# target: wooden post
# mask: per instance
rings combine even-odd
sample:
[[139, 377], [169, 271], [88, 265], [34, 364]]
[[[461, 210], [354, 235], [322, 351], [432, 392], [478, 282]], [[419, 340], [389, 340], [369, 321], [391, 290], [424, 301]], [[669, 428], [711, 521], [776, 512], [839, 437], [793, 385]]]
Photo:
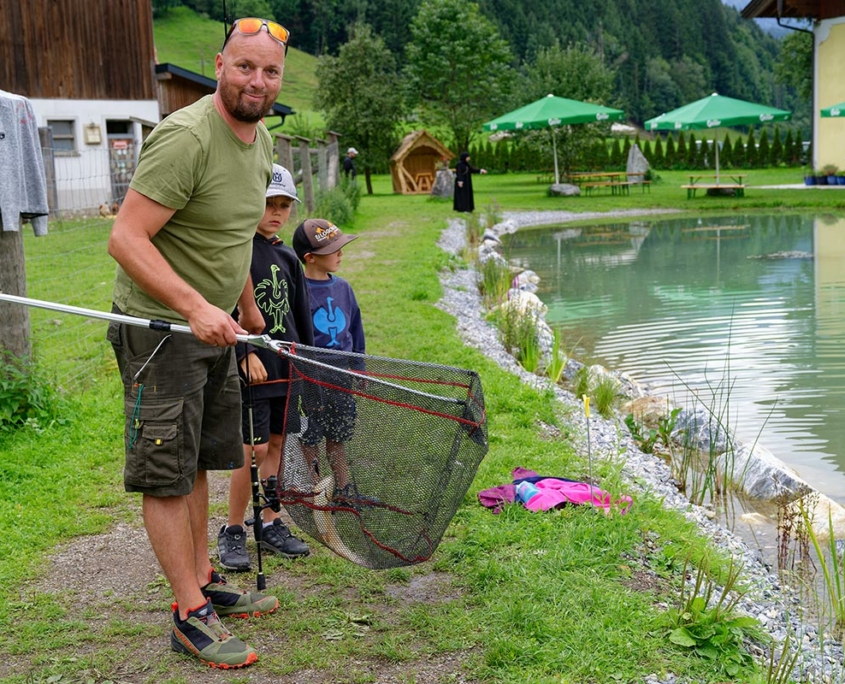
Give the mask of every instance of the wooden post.
[[49, 217], [52, 218], [57, 218], [58, 214], [58, 200], [55, 167], [55, 163], [53, 151], [52, 129], [49, 127], [40, 127], [38, 130], [45, 172]]
[[294, 165], [292, 146], [292, 137], [282, 134], [275, 134], [276, 140], [275, 146], [279, 164], [286, 168], [292, 175], [295, 180], [296, 172]]
[[302, 189], [304, 197], [300, 198], [304, 203], [309, 213], [313, 212], [315, 207], [315, 200], [310, 152], [310, 140], [301, 136], [295, 136], [299, 142], [300, 160], [302, 171]]
[[320, 139], [316, 139], [317, 149], [317, 168], [318, 187], [319, 191], [323, 192], [329, 189], [328, 180], [327, 146], [327, 141]]
[[328, 163], [327, 174], [327, 187], [330, 189], [337, 186], [340, 180], [340, 166], [339, 143], [340, 134], [334, 131], [327, 131], [327, 136], [328, 142], [327, 147]]
[[[22, 228], [19, 224], [11, 231], [8, 225], [0, 228], [0, 292], [18, 296], [26, 296], [26, 278]], [[0, 350], [8, 351], [17, 359], [29, 359], [31, 354], [29, 312], [28, 307], [18, 304], [0, 301], [0, 320], [4, 321], [0, 327]]]

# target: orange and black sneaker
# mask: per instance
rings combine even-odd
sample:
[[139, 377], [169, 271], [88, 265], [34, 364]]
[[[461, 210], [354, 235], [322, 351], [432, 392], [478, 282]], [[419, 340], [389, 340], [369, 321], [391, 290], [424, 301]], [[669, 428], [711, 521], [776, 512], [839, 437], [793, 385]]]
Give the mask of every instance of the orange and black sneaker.
[[209, 599], [204, 605], [188, 612], [185, 620], [180, 619], [177, 604], [172, 604], [174, 625], [171, 634], [171, 646], [174, 651], [195, 656], [202, 662], [214, 668], [226, 669], [239, 668], [256, 663], [258, 658], [255, 650], [233, 635], [221, 622]]
[[273, 596], [266, 596], [260, 593], [243, 590], [227, 583], [226, 578], [212, 569], [209, 578], [209, 583], [201, 588], [202, 592], [211, 602], [214, 609], [219, 616], [226, 617], [244, 618], [257, 617], [271, 613], [279, 607], [279, 600]]

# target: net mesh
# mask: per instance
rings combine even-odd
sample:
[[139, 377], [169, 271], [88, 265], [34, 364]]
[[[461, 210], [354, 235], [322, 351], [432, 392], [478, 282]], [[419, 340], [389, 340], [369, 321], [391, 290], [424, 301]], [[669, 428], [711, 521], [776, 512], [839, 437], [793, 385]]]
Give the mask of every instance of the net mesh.
[[480, 380], [476, 372], [434, 364], [355, 354], [299, 345], [279, 352], [289, 360], [290, 375], [289, 411], [300, 413], [300, 433], [288, 435], [279, 474], [279, 499], [295, 523], [304, 531], [342, 557], [366, 567], [383, 569], [419, 563], [431, 557], [470, 485], [488, 447], [486, 417]]

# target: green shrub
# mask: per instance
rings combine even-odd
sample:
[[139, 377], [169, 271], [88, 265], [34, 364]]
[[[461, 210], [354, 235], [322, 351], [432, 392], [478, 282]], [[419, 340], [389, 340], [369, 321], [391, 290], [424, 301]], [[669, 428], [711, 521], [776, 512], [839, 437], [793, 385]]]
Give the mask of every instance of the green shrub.
[[341, 182], [341, 187], [352, 208], [353, 213], [357, 213], [361, 199], [361, 187], [355, 179], [344, 177]]
[[52, 386], [37, 370], [32, 364], [15, 360], [8, 353], [0, 357], [0, 432], [9, 431], [26, 425], [37, 429], [45, 427], [49, 423], [59, 420], [60, 411], [59, 398]]
[[315, 217], [326, 219], [342, 227], [348, 225], [352, 222], [354, 215], [354, 211], [353, 207], [344, 191], [341, 187], [337, 187], [317, 194], [316, 199], [315, 209], [313, 213]]

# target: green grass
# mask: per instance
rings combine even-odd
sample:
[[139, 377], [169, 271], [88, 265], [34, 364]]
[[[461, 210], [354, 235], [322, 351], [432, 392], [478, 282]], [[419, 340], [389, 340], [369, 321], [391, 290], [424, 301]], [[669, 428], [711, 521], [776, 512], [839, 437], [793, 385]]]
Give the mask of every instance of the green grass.
[[[393, 195], [388, 176], [374, 178], [375, 195], [363, 197], [357, 219], [348, 229], [361, 237], [345, 254], [341, 274], [353, 283], [363, 312], [369, 353], [474, 368], [481, 376], [488, 410], [490, 450], [432, 561], [417, 566], [386, 572], [369, 571], [339, 559], [313, 542], [314, 554], [297, 562], [266, 558], [267, 587], [281, 598], [280, 614], [258, 622], [232, 624], [238, 635], [258, 647], [262, 657], [254, 672], [276, 679], [310, 668], [324, 681], [373, 682], [380, 670], [397, 666], [410, 683], [416, 670], [432, 662], [452, 663], [442, 677], [457, 673], [473, 682], [638, 682], [646, 673], [674, 672], [696, 682], [718, 681], [711, 664], [673, 644], [660, 627], [661, 606], [675, 603], [684, 560], [707, 556], [707, 544], [693, 524], [622, 480], [617, 466], [593, 455], [592, 474], [611, 495], [633, 494], [635, 504], [627, 516], [604, 516], [584, 506], [535, 515], [516, 505], [495, 516], [477, 503], [478, 490], [510, 481], [515, 466], [581, 480], [587, 479], [586, 455], [573, 453], [569, 417], [549, 392], [533, 390], [460, 341], [453, 318], [434, 306], [441, 294], [438, 272], [456, 263], [435, 245], [452, 212], [450, 203], [417, 196]], [[42, 432], [22, 431], [0, 441], [0, 635], [0, 681], [107, 681], [194, 682], [208, 670], [166, 650], [168, 590], [152, 575], [148, 587], [127, 587], [125, 596], [103, 596], [83, 610], [74, 601], [75, 586], [56, 596], [38, 588], [55, 547], [80, 535], [101, 533], [126, 520], [137, 525], [137, 498], [122, 492], [122, 393], [101, 329], [93, 346], [101, 361], [91, 366], [84, 392], [68, 387], [67, 423]], [[549, 198], [531, 175], [484, 176], [476, 185], [476, 206], [497, 202], [502, 210], [559, 209], [584, 212], [660, 208], [707, 212], [736, 207], [791, 210], [795, 205], [832, 210], [843, 207], [834, 191], [749, 191], [743, 200], [704, 198], [686, 201], [680, 174], [664, 174], [649, 194], [626, 197]], [[106, 254], [101, 228], [90, 245], [70, 258], [38, 258], [31, 234], [24, 239], [29, 281], [41, 299], [64, 293], [66, 303], [102, 307], [113, 265]], [[74, 341], [35, 326], [37, 359], [46, 365], [77, 354]], [[438, 600], [405, 600], [402, 595], [417, 581], [433, 578], [442, 593]], [[77, 273], [91, 273], [96, 287], [69, 294], [57, 291]], [[761, 682], [762, 673], [745, 666], [735, 681]], [[788, 172], [760, 172], [770, 182], [790, 182]], [[646, 591], [637, 590], [645, 576], [660, 578]], [[559, 428], [561, 437], [551, 439], [541, 423]], [[254, 582], [254, 573], [238, 578], [245, 587]], [[225, 504], [214, 500], [213, 509], [219, 513]], [[54, 278], [57, 286], [36, 285]], [[52, 314], [67, 324], [72, 317]]]
[[[154, 22], [154, 36], [158, 62], [170, 63], [215, 80], [215, 58], [221, 47], [225, 34], [222, 23], [198, 15], [186, 7], [176, 7]], [[309, 119], [313, 125], [322, 125], [322, 119], [314, 109], [312, 99], [317, 83], [315, 71], [317, 58], [291, 46], [286, 57], [283, 87], [277, 102], [290, 106], [297, 114], [286, 123], [287, 128], [298, 118]]]

